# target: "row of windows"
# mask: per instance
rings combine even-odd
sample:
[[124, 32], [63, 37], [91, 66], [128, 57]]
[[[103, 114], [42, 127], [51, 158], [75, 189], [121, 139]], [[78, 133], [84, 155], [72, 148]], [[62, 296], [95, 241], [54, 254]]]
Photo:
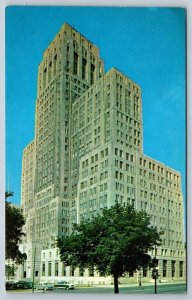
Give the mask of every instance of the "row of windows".
[[130, 143], [134, 143], [134, 145], [139, 146], [140, 146], [140, 142], [141, 144], [140, 140], [137, 139], [129, 135], [124, 132], [117, 129], [117, 137], [123, 139], [124, 139]]
[[[54, 270], [52, 270], [52, 267], [53, 263], [49, 262], [47, 268], [48, 266], [48, 276], [59, 276], [59, 271], [58, 266], [59, 268], [58, 262], [54, 263]], [[167, 277], [168, 275], [168, 261], [163, 259], [162, 264], [162, 271], [161, 269], [162, 274], [158, 274], [163, 277]], [[139, 278], [143, 277], [144, 278], [148, 276], [151, 277], [151, 273], [152, 271], [146, 267], [143, 267], [139, 272]], [[184, 263], [183, 261], [179, 261], [179, 266], [178, 273], [177, 275], [180, 277], [184, 277]], [[175, 277], [176, 276], [176, 261], [171, 261], [171, 267], [170, 271], [171, 273], [171, 277]], [[45, 263], [42, 263], [42, 268], [41, 272], [42, 276], [46, 276], [46, 268]], [[66, 266], [64, 264], [62, 267], [62, 272], [61, 276], [67, 276]], [[75, 274], [75, 270], [72, 266], [69, 269], [69, 276], [74, 276]], [[88, 270], [88, 276], [92, 277], [93, 275], [94, 277], [94, 268], [92, 268]], [[79, 269], [79, 273], [78, 276], [84, 276], [84, 269]], [[129, 277], [133, 277], [134, 276], [134, 272], [129, 272]], [[38, 276], [38, 271], [36, 271], [34, 276]], [[157, 265], [159, 264], [159, 260], [157, 260]], [[23, 277], [25, 278], [26, 273]]]
[[[115, 147], [115, 151], [114, 151], [116, 156], [118, 156], [122, 158], [124, 157], [124, 153], [123, 150], [116, 148]], [[134, 161], [134, 157], [133, 154], [127, 153], [125, 153], [125, 156], [126, 160], [130, 160], [132, 163]]]
[[[103, 150], [100, 152], [100, 158], [104, 158], [104, 157], [108, 156], [108, 148], [104, 149], [106, 150]], [[98, 161], [99, 155], [99, 154], [94, 154], [96, 155], [91, 156], [90, 161], [90, 163], [93, 163]], [[82, 162], [82, 168], [88, 167], [89, 165], [89, 159], [86, 159], [86, 160]]]
[[163, 167], [158, 166], [154, 163], [153, 163], [149, 161], [148, 163], [146, 159], [140, 158], [139, 162], [141, 166], [147, 167], [151, 170], [157, 170], [158, 172], [159, 173], [163, 175], [166, 174], [166, 178], [170, 179], [174, 180], [173, 179], [178, 182], [179, 182], [179, 176], [169, 171], [168, 172], [167, 170], [165, 174], [165, 170]]
[[99, 196], [99, 199], [93, 198], [95, 199], [89, 199], [89, 202], [87, 201], [85, 197], [80, 196], [80, 202], [81, 200], [80, 206], [81, 211], [82, 209], [86, 209], [88, 204], [89, 204], [89, 207], [98, 205], [102, 203], [106, 203], [107, 201], [107, 195], [106, 193], [104, 194]]
[[[45, 263], [42, 263], [42, 268], [41, 272], [42, 276], [46, 276], [46, 272], [47, 274], [47, 276], [55, 276], [55, 277], [59, 276], [59, 263], [57, 262], [53, 263], [49, 261], [47, 266]], [[61, 272], [61, 276], [75, 276], [75, 268], [73, 267], [68, 267], [68, 272], [67, 271], [67, 267], [63, 264]], [[92, 277], [95, 275], [94, 272], [94, 268], [90, 268], [89, 270], [88, 268], [88, 274], [85, 276], [89, 275], [88, 276]], [[78, 276], [84, 276], [85, 274], [85, 273], [84, 269], [80, 268], [79, 271]], [[66, 273], [68, 273], [69, 271], [69, 274]], [[53, 268], [54, 266], [54, 270]], [[36, 276], [38, 276], [37, 274]]]
[[120, 74], [116, 73], [116, 80], [118, 81], [119, 87], [120, 88], [124, 87], [122, 86], [124, 85], [128, 87], [136, 93], [139, 93], [139, 89], [133, 82], [129, 81], [129, 79], [124, 76], [123, 76]]

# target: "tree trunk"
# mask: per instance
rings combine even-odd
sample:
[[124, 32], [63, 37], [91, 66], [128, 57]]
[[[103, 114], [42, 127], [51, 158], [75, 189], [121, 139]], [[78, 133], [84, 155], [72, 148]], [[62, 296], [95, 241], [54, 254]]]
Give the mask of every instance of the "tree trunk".
[[114, 293], [119, 293], [118, 280], [118, 276], [114, 274]]

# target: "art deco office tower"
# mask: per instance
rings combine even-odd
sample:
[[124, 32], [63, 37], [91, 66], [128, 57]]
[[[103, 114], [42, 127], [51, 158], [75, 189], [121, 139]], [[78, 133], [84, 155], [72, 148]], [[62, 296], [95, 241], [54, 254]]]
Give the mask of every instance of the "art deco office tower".
[[[34, 238], [34, 225], [35, 227], [35, 239], [42, 242], [44, 246], [50, 246], [50, 237], [55, 237], [60, 234], [69, 232], [70, 217], [69, 210], [76, 204], [69, 200], [72, 196], [71, 171], [71, 123], [72, 105], [83, 93], [103, 75], [103, 63], [99, 56], [99, 52], [98, 48], [69, 26], [65, 24], [44, 53], [43, 59], [38, 68], [38, 90], [36, 104], [35, 129], [35, 136], [34, 140], [24, 151], [22, 182], [22, 203], [24, 210], [24, 214], [28, 217], [29, 211], [31, 220], [27, 222], [27, 240]], [[31, 166], [30, 170], [27, 169], [27, 161], [30, 160]], [[35, 214], [31, 214], [31, 209], [34, 210]], [[30, 157], [30, 153], [34, 153]]]
[[[80, 221], [82, 216], [89, 217], [101, 211], [104, 206], [110, 207], [115, 201], [133, 203], [136, 209], [144, 209], [151, 215], [153, 224], [164, 231], [163, 242], [157, 253], [161, 272], [163, 277], [183, 277], [185, 260], [183, 241], [183, 210], [180, 174], [159, 162], [148, 157], [143, 154], [141, 90], [139, 86], [115, 68], [104, 74], [104, 66], [97, 47], [68, 24], [64, 24], [59, 32], [44, 53], [43, 59], [38, 68], [38, 88], [36, 104], [35, 133], [34, 140], [24, 149], [23, 158], [22, 181], [22, 205], [26, 221], [25, 229], [26, 233], [25, 243], [31, 244], [31, 254], [35, 244], [41, 262], [41, 250], [52, 248], [57, 237], [70, 233], [72, 224]], [[41, 263], [38, 267], [38, 275], [42, 276]]]

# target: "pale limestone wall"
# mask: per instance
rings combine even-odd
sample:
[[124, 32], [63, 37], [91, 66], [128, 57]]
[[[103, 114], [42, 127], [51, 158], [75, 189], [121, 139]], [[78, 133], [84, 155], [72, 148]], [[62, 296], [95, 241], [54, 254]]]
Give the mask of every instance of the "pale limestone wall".
[[41, 257], [41, 264], [42, 262], [41, 271], [41, 281], [44, 282], [49, 282], [56, 283], [59, 281], [65, 280], [72, 283], [77, 284], [110, 284], [111, 282], [111, 277], [101, 277], [95, 270], [92, 274], [92, 276], [90, 276], [90, 272], [88, 269], [84, 269], [83, 276], [78, 267], [74, 270], [70, 267], [69, 266], [65, 266], [60, 260], [59, 253], [58, 249], [54, 248], [49, 248], [51, 249], [42, 250]]
[[34, 195], [34, 191], [35, 169], [35, 162], [36, 164], [35, 157], [36, 150], [35, 147], [35, 141], [33, 141], [27, 145], [23, 152], [22, 164], [21, 187], [21, 199], [22, 211], [25, 218], [26, 222], [23, 229], [26, 234], [27, 235], [23, 237], [23, 241], [28, 242], [30, 242], [32, 237], [33, 231], [33, 225], [34, 213], [33, 215], [34, 201], [33, 197]]
[[[35, 240], [40, 243], [38, 256], [41, 256], [40, 249], [48, 249], [53, 246], [57, 235], [62, 236], [70, 233], [74, 222], [79, 222], [82, 216], [90, 217], [100, 211], [105, 206], [109, 207], [114, 204], [116, 200], [120, 202], [133, 203], [137, 209], [144, 209], [152, 216], [152, 223], [160, 229], [164, 229], [163, 244], [158, 250], [157, 256], [162, 274], [162, 260], [167, 260], [167, 277], [171, 276], [171, 261], [175, 261], [176, 277], [179, 273], [179, 264], [185, 261], [185, 252], [183, 246], [183, 208], [180, 175], [175, 171], [143, 154], [143, 138], [141, 88], [134, 82], [115, 68], [104, 74], [104, 65], [99, 56], [99, 49], [93, 44], [68, 24], [64, 24], [59, 32], [44, 52], [42, 61], [38, 68], [38, 85], [35, 121], [35, 139], [24, 151], [22, 177], [22, 205], [26, 218], [27, 241]], [[131, 281], [137, 279], [137, 273], [128, 279]], [[28, 159], [33, 165], [31, 170], [27, 164]]]

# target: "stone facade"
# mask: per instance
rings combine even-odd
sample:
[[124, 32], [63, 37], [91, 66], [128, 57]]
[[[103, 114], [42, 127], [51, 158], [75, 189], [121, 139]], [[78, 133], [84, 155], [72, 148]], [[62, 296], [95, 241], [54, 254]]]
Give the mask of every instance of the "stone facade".
[[[104, 206], [110, 207], [115, 201], [134, 204], [136, 209], [145, 210], [151, 215], [152, 224], [164, 232], [162, 247], [157, 248], [157, 258], [159, 262], [159, 272], [162, 279], [185, 279], [185, 255], [183, 229], [183, 202], [181, 188], [181, 177], [178, 172], [143, 154], [143, 137], [141, 88], [114, 67], [105, 74], [103, 61], [99, 56], [99, 49], [68, 24], [64, 24], [59, 32], [44, 53], [43, 59], [38, 68], [38, 86], [36, 106], [35, 135], [33, 142], [25, 148], [23, 156], [22, 181], [22, 206], [26, 221], [25, 229], [26, 235], [23, 244], [32, 257], [35, 249], [38, 262], [35, 267], [37, 279], [53, 281], [66, 277], [76, 283], [109, 283], [110, 278], [101, 278], [95, 272], [87, 270], [82, 275], [82, 270], [73, 270], [68, 266], [65, 270], [59, 259], [55, 243], [56, 238], [70, 234], [73, 223], [80, 222], [82, 216], [88, 218], [100, 212]], [[124, 277], [122, 281], [131, 281], [138, 280], [138, 273]], [[151, 279], [151, 270], [143, 270], [142, 276], [146, 281]], [[32, 265], [29, 265], [30, 272], [25, 273], [27, 278], [31, 277]]]

